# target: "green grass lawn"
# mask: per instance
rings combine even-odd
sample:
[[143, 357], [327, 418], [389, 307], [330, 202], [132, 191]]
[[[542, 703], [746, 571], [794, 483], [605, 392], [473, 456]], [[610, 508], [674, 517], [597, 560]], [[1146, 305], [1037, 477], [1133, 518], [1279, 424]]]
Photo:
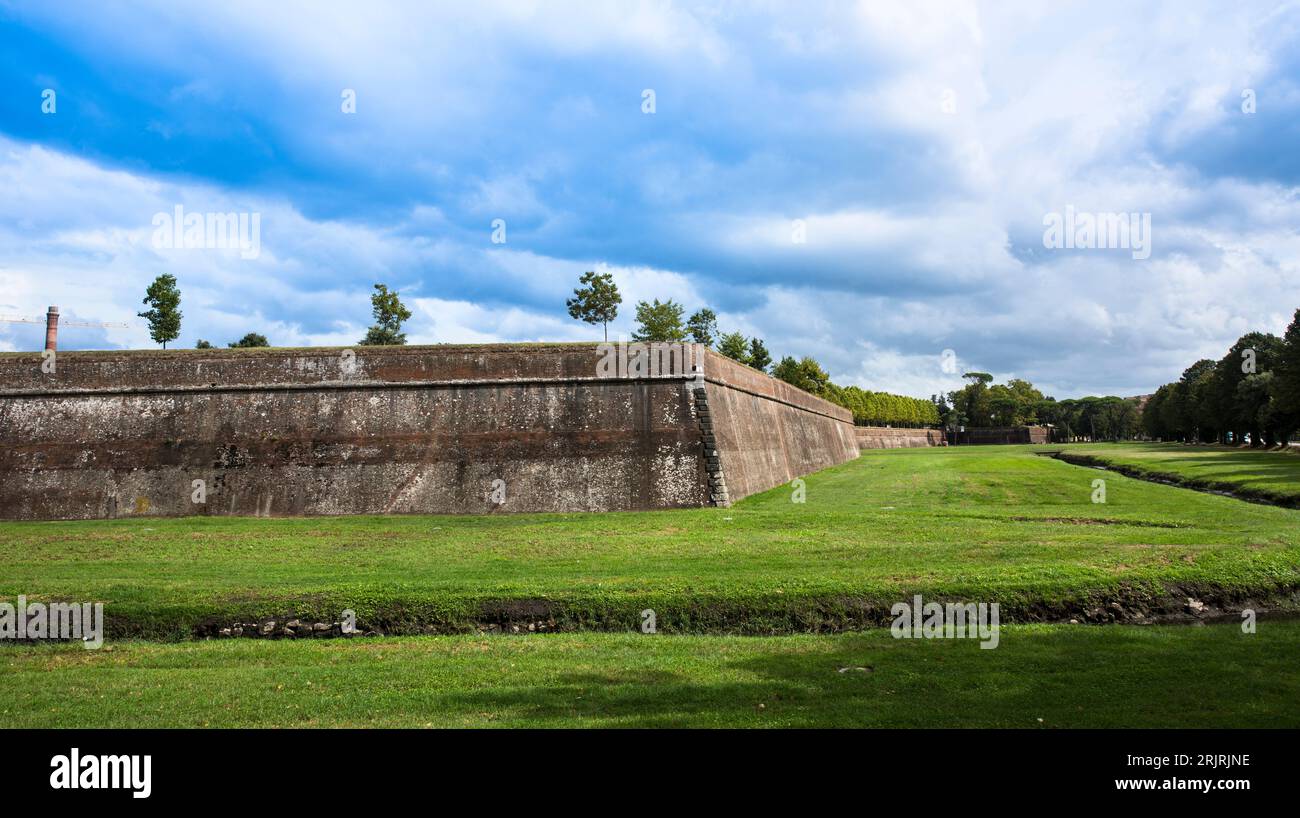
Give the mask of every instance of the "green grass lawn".
[[[654, 608], [661, 632], [791, 633], [859, 626], [888, 613], [889, 604], [912, 594], [1003, 603], [1003, 621], [1030, 618], [1046, 604], [1094, 600], [1118, 593], [1156, 594], [1168, 589], [1262, 595], [1300, 585], [1300, 513], [1136, 480], [1033, 455], [1042, 447], [1014, 446], [879, 451], [807, 477], [807, 502], [795, 504], [786, 486], [742, 501], [733, 508], [602, 514], [308, 518], [151, 518], [107, 521], [0, 523], [0, 597], [105, 602], [111, 635], [182, 639], [204, 622], [287, 616], [334, 620], [344, 608], [389, 632], [462, 631], [520, 610], [541, 611], [564, 629], [633, 631], [643, 608]], [[1107, 503], [1093, 504], [1092, 480], [1107, 481]]]
[[1106, 462], [1130, 467], [1152, 476], [1179, 481], [1196, 487], [1234, 491], [1277, 501], [1300, 502], [1300, 452], [1243, 449], [1238, 447], [1155, 443], [1072, 445], [1062, 448], [1069, 453], [1087, 455]]
[[0, 672], [5, 680], [0, 727], [421, 727], [502, 726], [525, 727], [783, 726], [790, 727], [1300, 727], [1300, 622], [1260, 620], [1254, 635], [1233, 624], [1205, 626], [1004, 626], [998, 648], [985, 651], [969, 640], [895, 640], [886, 629], [855, 634], [752, 637], [619, 634], [412, 637], [319, 641], [226, 640], [167, 644], [126, 641], [98, 651], [54, 645], [0, 647]]

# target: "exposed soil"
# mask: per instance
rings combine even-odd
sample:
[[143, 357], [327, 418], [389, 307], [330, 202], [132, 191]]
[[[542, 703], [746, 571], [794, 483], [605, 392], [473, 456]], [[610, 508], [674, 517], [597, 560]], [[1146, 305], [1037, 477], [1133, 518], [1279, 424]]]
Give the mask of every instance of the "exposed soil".
[[[1001, 624], [1046, 623], [1107, 624], [1201, 624], [1220, 621], [1240, 621], [1248, 610], [1258, 618], [1300, 617], [1300, 586], [1283, 587], [1269, 593], [1244, 593], [1209, 587], [1171, 585], [1160, 589], [1127, 585], [1108, 592], [1093, 592], [1068, 601], [976, 600], [925, 596], [924, 601], [945, 603], [998, 602]], [[478, 617], [471, 620], [427, 620], [400, 615], [379, 615], [369, 620], [358, 620], [354, 632], [344, 632], [337, 623], [312, 623], [289, 616], [252, 622], [203, 622], [190, 629], [190, 638], [343, 638], [363, 636], [487, 633], [520, 634], [581, 631], [638, 632], [643, 619], [639, 610], [574, 610], [555, 600], [521, 599], [484, 603]], [[700, 603], [656, 611], [656, 633], [766, 635], [845, 632], [890, 626], [896, 618], [890, 610], [896, 602], [912, 602], [911, 595], [889, 600], [849, 597], [749, 603]], [[118, 621], [112, 629], [114, 637], [131, 636], [131, 623]]]
[[1106, 518], [1039, 517], [1017, 516], [1009, 518], [1017, 522], [1035, 522], [1091, 526], [1100, 525], [1163, 528], [1175, 529], [1181, 527], [1175, 523], [1152, 521]]

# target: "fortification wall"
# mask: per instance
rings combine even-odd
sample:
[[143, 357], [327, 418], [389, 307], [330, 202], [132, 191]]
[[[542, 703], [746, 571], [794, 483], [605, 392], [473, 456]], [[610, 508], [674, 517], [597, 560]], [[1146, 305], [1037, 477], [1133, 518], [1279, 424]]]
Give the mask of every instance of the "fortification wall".
[[705, 357], [706, 391], [716, 437], [716, 449], [724, 474], [726, 490], [733, 500], [789, 482], [793, 478], [858, 457], [851, 412], [709, 350]]
[[[42, 375], [39, 356], [3, 356], [0, 365], [0, 515], [16, 519], [90, 518], [148, 514], [300, 515], [405, 512], [558, 511], [659, 508], [707, 504], [700, 438], [680, 379], [598, 379], [593, 345], [503, 346], [378, 348], [287, 350], [237, 350], [58, 354], [56, 375]], [[206, 503], [193, 503], [195, 479], [205, 481]]]
[[[727, 358], [707, 356], [724, 444], [710, 469], [693, 385], [680, 372], [611, 378], [600, 375], [595, 344], [453, 346], [58, 353], [55, 373], [42, 373], [40, 354], [0, 354], [0, 516], [9, 519], [68, 519], [150, 515], [302, 515], [368, 513], [461, 513], [626, 510], [696, 506], [714, 502], [709, 477], [721, 456], [737, 476], [730, 500], [845, 459], [833, 431], [844, 420], [820, 414], [822, 401], [763, 375], [730, 372]], [[195, 480], [203, 481], [204, 502], [195, 502]]]
[[884, 449], [940, 446], [945, 445], [945, 436], [942, 430], [934, 429], [919, 429], [857, 426], [855, 430], [858, 445], [860, 449]]
[[1050, 428], [1043, 426], [1016, 426], [1014, 427], [969, 427], [964, 430], [951, 433], [951, 439], [954, 445], [985, 445], [1038, 444], [1050, 442]]

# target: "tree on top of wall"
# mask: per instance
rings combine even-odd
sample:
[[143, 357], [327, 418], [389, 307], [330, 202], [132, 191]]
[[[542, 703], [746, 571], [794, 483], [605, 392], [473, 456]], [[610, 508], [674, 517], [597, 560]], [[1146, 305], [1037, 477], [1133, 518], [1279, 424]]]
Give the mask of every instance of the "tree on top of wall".
[[238, 341], [229, 343], [227, 347], [234, 348], [262, 348], [270, 346], [267, 337], [258, 333], [249, 332]]
[[823, 396], [831, 385], [830, 377], [815, 359], [806, 356], [796, 361], [792, 356], [784, 356], [772, 372], [773, 376], [815, 395]]
[[690, 317], [686, 325], [693, 342], [707, 346], [712, 346], [719, 333], [716, 313], [711, 309], [706, 307], [699, 310]]
[[744, 335], [738, 331], [721, 335], [718, 344], [718, 352], [724, 356], [748, 365], [750, 360], [749, 355], [749, 349]]
[[579, 279], [580, 286], [574, 290], [574, 296], [565, 302], [571, 317], [592, 324], [602, 323], [605, 338], [608, 342], [608, 323], [616, 318], [622, 298], [610, 272], [597, 274], [588, 270]]
[[405, 333], [401, 332], [401, 324], [413, 315], [401, 302], [397, 291], [389, 291], [386, 285], [375, 283], [374, 288], [376, 292], [371, 295], [373, 317], [376, 323], [368, 329], [366, 336], [358, 344], [363, 345], [404, 345], [406, 341]]
[[748, 355], [748, 365], [758, 370], [766, 373], [772, 362], [771, 356], [764, 343], [760, 338], [755, 337], [750, 340]]
[[179, 308], [181, 297], [175, 277], [169, 274], [161, 274], [148, 286], [143, 302], [151, 308], [136, 315], [147, 319], [151, 338], [165, 349], [168, 341], [174, 340], [179, 336], [182, 314]]
[[636, 310], [637, 329], [633, 334], [633, 340], [640, 342], [680, 342], [686, 339], [686, 329], [683, 323], [683, 306], [670, 299], [664, 302], [655, 299], [653, 304], [643, 301], [637, 303]]

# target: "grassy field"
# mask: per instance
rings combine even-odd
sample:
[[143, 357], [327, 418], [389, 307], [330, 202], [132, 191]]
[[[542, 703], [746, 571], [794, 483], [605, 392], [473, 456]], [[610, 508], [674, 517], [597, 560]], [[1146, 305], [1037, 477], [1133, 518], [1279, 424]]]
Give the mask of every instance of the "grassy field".
[[[0, 727], [379, 726], [1091, 726], [1300, 726], [1300, 621], [1263, 618], [1252, 635], [1233, 623], [1202, 626], [1004, 625], [996, 650], [981, 650], [974, 640], [895, 640], [887, 630], [818, 633], [887, 622], [891, 603], [912, 596], [1002, 603], [1002, 621], [1068, 616], [1073, 606], [1183, 594], [1268, 597], [1300, 586], [1300, 512], [1136, 480], [1039, 456], [1042, 447], [974, 447], [963, 449], [878, 451], [807, 478], [807, 503], [793, 503], [787, 487], [746, 499], [732, 508], [617, 514], [279, 519], [207, 518], [0, 524], [0, 599], [104, 601], [111, 635], [186, 640], [212, 623], [295, 615], [326, 620], [351, 607], [365, 623], [390, 631], [450, 630], [458, 635], [318, 640], [112, 641], [98, 652], [71, 645], [0, 645], [5, 692]], [[478, 626], [540, 617], [568, 633], [481, 635]], [[643, 607], [655, 609], [659, 634], [636, 633]], [[1106, 503], [1092, 503], [1096, 479], [1106, 480]], [[1113, 454], [1147, 447], [1090, 447]]]
[[998, 648], [989, 651], [968, 640], [895, 640], [884, 629], [857, 634], [749, 637], [612, 634], [408, 637], [340, 641], [211, 641], [171, 644], [124, 642], [99, 651], [56, 645], [0, 647], [0, 672], [5, 680], [0, 727], [464, 727], [497, 726], [530, 727], [778, 726], [797, 727], [1300, 727], [1300, 622], [1260, 620], [1256, 634], [1243, 634], [1239, 626], [1004, 626]]
[[1300, 453], [1289, 451], [1266, 451], [1224, 446], [1191, 446], [1157, 443], [1135, 444], [1071, 445], [1065, 448], [1068, 453], [1086, 455], [1111, 464], [1126, 466], [1146, 475], [1177, 482], [1190, 487], [1231, 491], [1248, 496], [1295, 504], [1300, 503]]
[[[0, 524], [0, 598], [103, 600], [113, 635], [184, 639], [203, 623], [293, 615], [327, 621], [347, 609], [388, 632], [471, 632], [479, 623], [536, 615], [568, 630], [635, 630], [643, 608], [654, 608], [661, 632], [776, 634], [858, 627], [887, 616], [889, 604], [913, 594], [1003, 603], [1003, 622], [1068, 613], [1070, 606], [1122, 595], [1156, 595], [1171, 587], [1197, 593], [1266, 594], [1300, 585], [1300, 513], [1144, 482], [1035, 456], [1032, 446], [877, 451], [807, 478], [807, 503], [793, 504], [787, 487], [746, 499], [732, 508], [609, 514], [369, 517], [288, 519], [194, 518]], [[1106, 504], [1092, 503], [1092, 480], [1107, 480]]]

